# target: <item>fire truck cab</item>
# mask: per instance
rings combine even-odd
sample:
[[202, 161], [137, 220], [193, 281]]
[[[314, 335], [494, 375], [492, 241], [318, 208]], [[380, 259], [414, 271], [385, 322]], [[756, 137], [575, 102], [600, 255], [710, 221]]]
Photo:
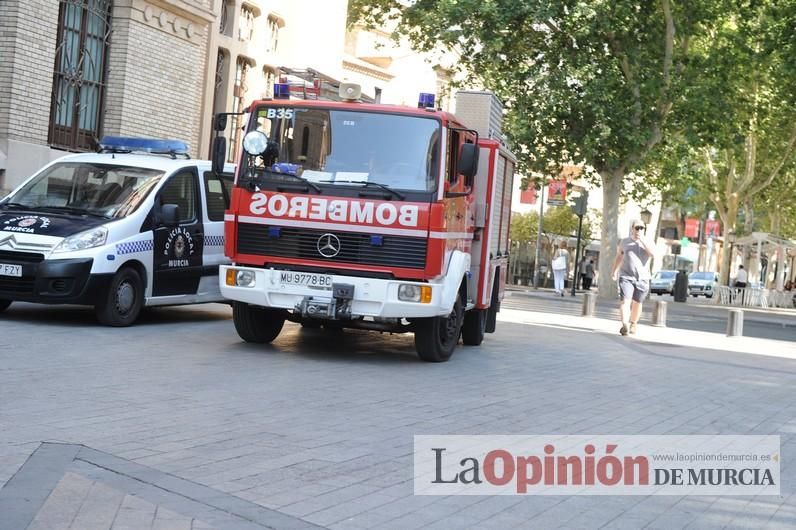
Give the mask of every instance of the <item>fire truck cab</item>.
[[[494, 332], [508, 263], [508, 236], [514, 159], [495, 133], [503, 113], [495, 96], [482, 91], [457, 94], [457, 108], [463, 118], [435, 109], [432, 96], [423, 94], [418, 108], [358, 102], [357, 86], [345, 84], [340, 88], [346, 102], [279, 99], [256, 101], [250, 107], [230, 205], [225, 217], [225, 253], [233, 263], [220, 269], [221, 295], [233, 301], [234, 325], [244, 341], [266, 343], [276, 339], [287, 319], [310, 327], [370, 329], [385, 332], [414, 332], [417, 352], [422, 360], [434, 362], [448, 361], [460, 339], [467, 345], [480, 345], [486, 332]], [[216, 137], [214, 165], [220, 168], [226, 149], [225, 138]], [[224, 116], [218, 116], [216, 130], [224, 130]]]

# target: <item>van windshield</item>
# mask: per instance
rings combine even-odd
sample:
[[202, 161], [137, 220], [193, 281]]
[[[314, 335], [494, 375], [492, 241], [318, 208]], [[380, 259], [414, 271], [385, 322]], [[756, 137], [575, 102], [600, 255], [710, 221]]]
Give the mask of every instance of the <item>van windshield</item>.
[[674, 279], [676, 276], [676, 271], [658, 271], [660, 272], [656, 273], [655, 278], [660, 279]]
[[282, 174], [288, 174], [316, 184], [336, 185], [341, 184], [373, 184], [394, 189], [426, 192], [436, 190], [440, 161], [440, 122], [433, 118], [369, 112], [292, 107], [263, 106], [256, 109], [252, 129], [263, 132], [268, 139], [268, 147], [265, 153], [257, 158], [247, 157], [244, 174], [262, 176], [266, 179], [283, 180]]
[[163, 171], [146, 168], [77, 162], [66, 162], [55, 164], [44, 170], [0, 205], [6, 208], [10, 207], [104, 217], [112, 219], [125, 217], [134, 211], [157, 183], [163, 175]]

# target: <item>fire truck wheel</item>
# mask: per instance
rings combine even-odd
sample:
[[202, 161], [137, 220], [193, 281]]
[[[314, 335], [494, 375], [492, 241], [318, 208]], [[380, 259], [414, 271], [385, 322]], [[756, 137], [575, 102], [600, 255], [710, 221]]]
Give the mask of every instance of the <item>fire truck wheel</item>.
[[10, 306], [12, 302], [11, 300], [0, 300], [0, 312], [2, 312]]
[[107, 292], [94, 307], [97, 318], [101, 324], [116, 327], [125, 327], [133, 324], [139, 315], [144, 301], [144, 286], [140, 275], [134, 268], [124, 267], [116, 273], [111, 282]]
[[415, 344], [418, 355], [424, 362], [445, 362], [449, 359], [457, 345], [462, 328], [463, 312], [463, 306], [461, 300], [461, 294], [458, 294], [452, 312], [446, 317], [436, 317], [416, 319]]
[[240, 302], [234, 302], [233, 307], [233, 321], [237, 332], [244, 341], [254, 343], [270, 343], [278, 336], [282, 329], [285, 321], [285, 316], [284, 311], [255, 306]]
[[482, 309], [473, 309], [466, 312], [464, 316], [464, 321], [462, 329], [462, 340], [465, 345], [473, 346], [477, 346], [481, 344], [484, 338], [487, 318], [487, 311]]
[[322, 322], [318, 320], [312, 320], [306, 319], [308, 320], [302, 320], [300, 325], [304, 328], [313, 329], [318, 329], [322, 326]]

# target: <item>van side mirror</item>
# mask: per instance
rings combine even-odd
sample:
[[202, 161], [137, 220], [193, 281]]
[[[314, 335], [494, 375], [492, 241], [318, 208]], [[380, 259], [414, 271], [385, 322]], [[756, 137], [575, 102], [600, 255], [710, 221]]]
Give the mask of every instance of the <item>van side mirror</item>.
[[214, 123], [214, 130], [219, 132], [223, 132], [227, 126], [227, 113], [220, 113], [215, 116]]
[[212, 172], [217, 175], [223, 172], [226, 159], [227, 144], [225, 136], [216, 136], [214, 139], [212, 149]]
[[457, 166], [459, 173], [463, 174], [466, 179], [465, 184], [468, 186], [472, 186], [474, 178], [478, 168], [479, 151], [477, 145], [472, 143], [464, 143], [461, 147]]
[[179, 206], [175, 204], [162, 204], [161, 209], [160, 216], [161, 224], [167, 226], [177, 226], [179, 223]]

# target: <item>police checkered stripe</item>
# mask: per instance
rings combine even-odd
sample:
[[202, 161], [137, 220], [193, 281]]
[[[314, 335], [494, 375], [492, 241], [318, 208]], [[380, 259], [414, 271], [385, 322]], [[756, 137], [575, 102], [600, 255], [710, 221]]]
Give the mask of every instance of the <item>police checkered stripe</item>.
[[136, 241], [120, 243], [116, 245], [116, 253], [119, 255], [129, 254], [149, 251], [153, 250], [153, 240], [142, 240], [140, 241]]
[[206, 236], [205, 241], [205, 246], [224, 246], [224, 236]]

